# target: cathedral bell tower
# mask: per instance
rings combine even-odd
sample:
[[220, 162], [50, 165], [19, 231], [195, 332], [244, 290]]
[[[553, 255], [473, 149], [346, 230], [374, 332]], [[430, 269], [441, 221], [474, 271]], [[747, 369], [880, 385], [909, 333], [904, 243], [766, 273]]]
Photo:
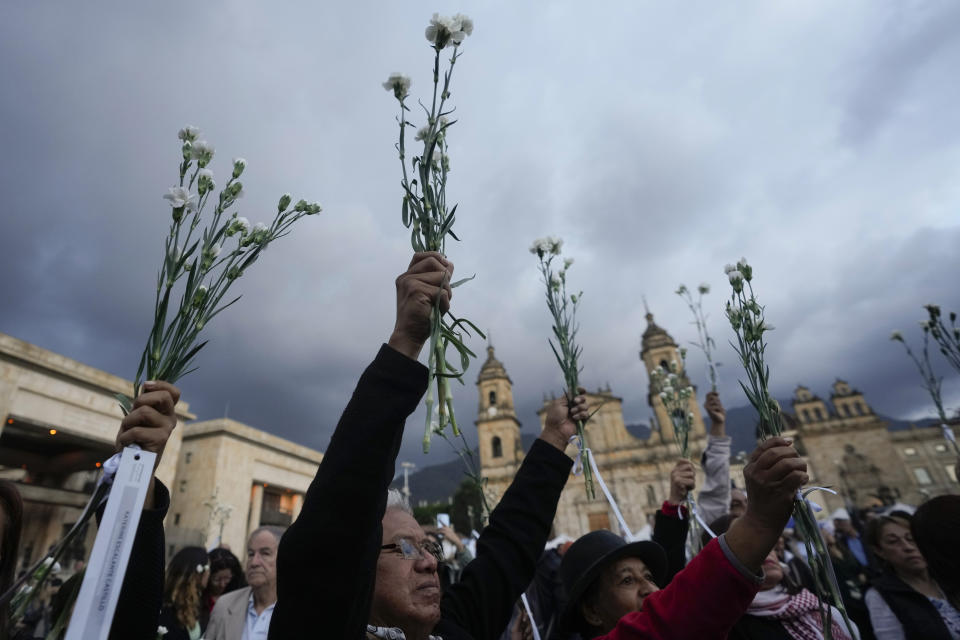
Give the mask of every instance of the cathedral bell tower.
[[[677, 373], [683, 386], [691, 384], [682, 363], [678, 346], [667, 332], [655, 323], [652, 315], [648, 310], [646, 317], [648, 325], [642, 336], [642, 349], [639, 355], [647, 371], [650, 382], [648, 392], [648, 404], [653, 408], [660, 435], [661, 441], [666, 444], [675, 443], [673, 424], [659, 396], [660, 388], [656, 387], [650, 374], [656, 369], [661, 368], [669, 372], [670, 361], [676, 361], [679, 368]], [[706, 432], [696, 393], [689, 399], [688, 411], [693, 414], [693, 423], [691, 439], [697, 436], [705, 436]]]
[[500, 467], [518, 465], [522, 457], [522, 447], [520, 435], [520, 423], [516, 416], [512, 392], [512, 383], [502, 363], [495, 358], [493, 345], [488, 345], [487, 350], [488, 356], [478, 375], [477, 386], [479, 395], [478, 412], [476, 423], [478, 431], [481, 466], [485, 471]]

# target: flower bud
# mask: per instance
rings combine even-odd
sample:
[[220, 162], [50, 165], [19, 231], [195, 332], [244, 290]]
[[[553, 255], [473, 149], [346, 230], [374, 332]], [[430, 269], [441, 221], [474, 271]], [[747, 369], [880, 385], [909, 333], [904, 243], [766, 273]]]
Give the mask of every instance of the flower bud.
[[236, 158], [233, 162], [233, 171], [232, 175], [234, 179], [239, 178], [245, 169], [246, 163], [245, 159], [241, 158]]
[[278, 211], [281, 212], [285, 211], [289, 206], [292, 199], [290, 193], [286, 193], [281, 196], [278, 206]]
[[206, 300], [208, 294], [208, 290], [206, 286], [202, 285], [197, 289], [193, 298], [192, 303], [195, 308], [201, 307]]

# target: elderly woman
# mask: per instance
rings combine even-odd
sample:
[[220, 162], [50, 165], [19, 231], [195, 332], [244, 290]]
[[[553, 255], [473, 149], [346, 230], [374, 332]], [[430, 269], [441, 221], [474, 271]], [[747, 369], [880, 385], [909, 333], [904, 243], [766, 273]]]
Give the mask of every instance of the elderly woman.
[[270, 638], [342, 638], [347, 640], [374, 637], [422, 640], [436, 634], [447, 640], [495, 637], [507, 626], [514, 603], [533, 578], [536, 563], [549, 534], [559, 497], [573, 463], [563, 451], [576, 428], [572, 420], [587, 418], [585, 399], [579, 396], [570, 407], [552, 406], [544, 427], [478, 541], [476, 559], [465, 567], [459, 582], [441, 594], [437, 571], [439, 550], [401, 504], [387, 501], [387, 488], [392, 481], [406, 417], [414, 411], [427, 387], [428, 371], [416, 360], [430, 332], [430, 315], [436, 301], [446, 313], [451, 295], [448, 283], [454, 266], [438, 253], [416, 253], [407, 271], [397, 279], [397, 320], [392, 336], [362, 375], [334, 433], [315, 478], [307, 492], [300, 515], [282, 539], [278, 553], [278, 601], [271, 621]]
[[[783, 576], [771, 567], [771, 559], [778, 569], [774, 547], [789, 516], [794, 492], [806, 479], [805, 464], [788, 441], [773, 437], [759, 446], [744, 472], [751, 498], [742, 517], [726, 520], [730, 525], [667, 584], [669, 565], [664, 549], [655, 542], [626, 542], [608, 531], [594, 531], [578, 539], [564, 555], [560, 570], [568, 600], [563, 619], [567, 627], [578, 632], [584, 639], [597, 638], [615, 639], [724, 638], [749, 606], [759, 598], [758, 589], [773, 588]], [[791, 638], [786, 636], [760, 634], [750, 638]]]
[[908, 513], [898, 512], [896, 516], [881, 516], [870, 521], [866, 533], [866, 540], [872, 551], [883, 563], [884, 573], [872, 582], [873, 588], [867, 592], [866, 601], [877, 640], [960, 640], [960, 612], [951, 604], [938, 583], [929, 575], [927, 563], [914, 542]]

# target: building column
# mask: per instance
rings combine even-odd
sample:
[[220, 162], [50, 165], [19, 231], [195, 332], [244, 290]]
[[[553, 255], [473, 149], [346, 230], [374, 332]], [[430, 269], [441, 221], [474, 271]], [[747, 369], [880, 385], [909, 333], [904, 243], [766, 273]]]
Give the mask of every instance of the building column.
[[247, 539], [254, 530], [260, 526], [260, 521], [262, 509], [263, 497], [263, 487], [260, 483], [253, 485], [252, 490], [248, 522], [247, 535]]
[[296, 492], [293, 496], [292, 505], [292, 518], [295, 522], [301, 511], [303, 505], [304, 495]]

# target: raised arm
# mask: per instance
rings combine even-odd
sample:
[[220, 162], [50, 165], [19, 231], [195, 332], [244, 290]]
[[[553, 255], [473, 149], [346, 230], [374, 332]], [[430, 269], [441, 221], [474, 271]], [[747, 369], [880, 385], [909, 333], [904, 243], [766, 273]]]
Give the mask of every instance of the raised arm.
[[369, 616], [388, 487], [392, 480], [406, 418], [413, 412], [427, 387], [427, 369], [416, 361], [430, 330], [429, 317], [437, 296], [443, 312], [448, 308], [451, 292], [447, 284], [454, 266], [437, 253], [416, 253], [407, 271], [396, 279], [397, 299], [396, 325], [387, 344], [382, 346], [374, 361], [364, 371], [331, 439], [322, 462], [306, 494], [301, 513], [282, 538], [278, 552], [278, 600], [271, 621], [270, 638], [282, 640], [319, 637], [361, 639]]
[[723, 638], [751, 603], [762, 581], [762, 562], [773, 548], [789, 518], [797, 489], [807, 481], [806, 464], [788, 441], [781, 438], [769, 438], [753, 452], [744, 473], [750, 498], [746, 514], [736, 519], [727, 532], [709, 543], [667, 587], [646, 597], [640, 610], [623, 616], [613, 630], [601, 637], [607, 640], [637, 640], [653, 638], [664, 640], [695, 638]]
[[585, 396], [574, 397], [573, 405], [568, 408], [566, 399], [561, 398], [548, 408], [544, 428], [527, 455], [510, 486], [491, 515], [489, 524], [482, 533], [477, 543], [477, 558], [466, 566], [459, 582], [448, 589], [441, 602], [442, 620], [435, 632], [444, 637], [452, 636], [447, 625], [455, 625], [477, 639], [496, 638], [508, 625], [514, 604], [533, 579], [537, 562], [547, 541], [561, 492], [569, 475], [572, 461], [564, 452], [570, 437], [576, 433], [576, 420], [586, 420], [589, 415]]
[[716, 391], [707, 394], [704, 407], [710, 419], [711, 425], [707, 441], [707, 447], [703, 454], [703, 465], [705, 476], [704, 483], [699, 495], [698, 504], [705, 521], [709, 523], [726, 514], [729, 510], [730, 498], [730, 456], [731, 438], [725, 433], [725, 410]]
[[[690, 514], [685, 513], [686, 509], [683, 505], [685, 497], [695, 487], [695, 472], [692, 463], [686, 460], [679, 460], [671, 471], [670, 478], [670, 496], [656, 513], [652, 540], [662, 546], [667, 556], [667, 572], [662, 587], [669, 583], [672, 579], [686, 564], [686, 541], [688, 533]], [[681, 518], [681, 508], [684, 512]]]

